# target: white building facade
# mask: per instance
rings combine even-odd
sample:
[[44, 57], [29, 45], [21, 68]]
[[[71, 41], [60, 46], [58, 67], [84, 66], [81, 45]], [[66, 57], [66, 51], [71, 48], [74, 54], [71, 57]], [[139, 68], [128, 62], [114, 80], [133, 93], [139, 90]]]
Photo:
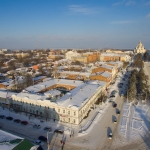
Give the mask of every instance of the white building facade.
[[25, 93], [27, 92], [16, 93], [11, 96], [12, 99], [10, 103], [14, 110], [28, 113], [33, 114], [37, 116], [41, 116], [42, 118], [49, 119], [59, 120], [59, 121], [68, 123], [73, 124], [78, 124], [86, 117], [87, 117], [91, 107], [95, 107], [95, 103], [98, 99], [102, 91], [103, 92], [106, 88], [106, 82], [100, 81], [90, 81], [88, 82], [78, 86], [65, 94], [65, 95], [59, 97], [54, 101], [49, 100], [49, 98], [46, 94], [42, 95], [37, 94]]

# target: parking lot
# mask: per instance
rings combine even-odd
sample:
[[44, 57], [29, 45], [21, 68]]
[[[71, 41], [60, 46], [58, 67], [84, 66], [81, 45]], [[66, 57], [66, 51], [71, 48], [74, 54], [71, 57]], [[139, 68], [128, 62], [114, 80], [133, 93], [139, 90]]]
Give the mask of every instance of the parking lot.
[[[54, 135], [54, 133], [55, 129], [59, 128], [60, 129], [64, 129], [64, 128], [60, 123], [58, 124], [55, 120], [55, 122], [52, 120], [47, 122], [45, 121], [41, 121], [38, 119], [34, 117], [32, 117], [30, 118], [23, 113], [17, 113], [10, 111], [7, 109], [2, 109], [0, 106], [0, 123], [1, 129], [9, 132], [19, 136], [27, 139], [34, 143], [37, 139], [38, 141], [39, 136], [45, 136], [43, 137], [47, 138], [47, 133], [48, 135], [48, 140], [50, 141]], [[43, 141], [42, 142], [42, 147], [45, 149], [47, 149], [47, 143]]]

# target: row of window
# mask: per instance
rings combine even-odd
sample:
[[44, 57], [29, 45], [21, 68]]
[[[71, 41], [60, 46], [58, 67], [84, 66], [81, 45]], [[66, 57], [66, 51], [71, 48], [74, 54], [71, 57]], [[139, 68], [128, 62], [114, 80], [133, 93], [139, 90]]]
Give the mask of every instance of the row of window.
[[[65, 122], [71, 122], [70, 118], [67, 119], [63, 118], [62, 121]], [[76, 120], [74, 118], [72, 123], [76, 123]]]
[[[68, 115], [70, 115], [70, 111], [68, 111]], [[76, 112], [74, 112], [74, 117], [76, 114]], [[58, 109], [58, 112], [60, 112], [60, 109]], [[65, 110], [63, 110], [63, 113], [65, 113]]]

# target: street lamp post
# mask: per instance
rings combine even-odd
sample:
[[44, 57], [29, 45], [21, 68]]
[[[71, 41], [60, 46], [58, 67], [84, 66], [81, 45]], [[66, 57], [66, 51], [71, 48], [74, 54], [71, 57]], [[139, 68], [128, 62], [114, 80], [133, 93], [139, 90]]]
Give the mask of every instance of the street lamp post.
[[47, 148], [48, 146], [47, 150], [50, 150], [50, 146], [49, 135], [49, 130], [47, 133]]

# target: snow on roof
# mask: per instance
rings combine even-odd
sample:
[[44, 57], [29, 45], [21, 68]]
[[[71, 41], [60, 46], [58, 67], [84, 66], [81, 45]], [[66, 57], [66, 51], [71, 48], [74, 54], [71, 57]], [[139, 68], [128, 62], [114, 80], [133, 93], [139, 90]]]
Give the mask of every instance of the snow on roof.
[[106, 64], [101, 64], [103, 65], [100, 67], [106, 68], [111, 70], [115, 67], [113, 66], [111, 66]]
[[85, 102], [87, 102], [96, 91], [101, 85], [102, 87], [102, 85], [97, 83], [96, 81], [94, 82], [89, 81], [88, 83], [85, 83], [81, 85], [76, 88], [75, 88], [68, 93], [70, 94], [65, 94], [64, 96], [57, 100], [57, 104], [60, 105], [64, 107], [75, 107], [79, 109]]
[[37, 76], [39, 77], [35, 77], [34, 80], [35, 81], [48, 77], [46, 76]]
[[113, 53], [102, 53], [101, 56], [121, 56], [121, 54]]
[[3, 85], [8, 86], [12, 86], [18, 83], [24, 82], [24, 78], [25, 80], [24, 76], [17, 76], [16, 75], [15, 80], [8, 79], [10, 80], [7, 81], [2, 83]]
[[94, 80], [90, 81], [91, 83], [92, 84], [98, 84], [102, 86], [105, 86], [103, 85], [107, 84], [107, 82], [98, 80]]
[[68, 85], [75, 86], [75, 87], [80, 85], [84, 82], [82, 81], [74, 80], [60, 79], [53, 79], [46, 81], [35, 85], [33, 86], [27, 87], [25, 90], [29, 92], [35, 93], [39, 92], [44, 89], [53, 85], [58, 84]]
[[102, 73], [101, 72], [101, 76], [103, 76], [107, 78], [111, 77], [111, 73], [110, 73], [106, 71]]
[[59, 72], [65, 74], [66, 74], [79, 75], [88, 76], [89, 78], [90, 74], [89, 72], [80, 72], [68, 71], [62, 71], [64, 72]]
[[33, 94], [29, 93], [19, 92], [21, 93], [17, 93], [16, 96], [16, 97], [29, 99], [30, 100], [37, 100], [35, 101], [40, 100], [46, 100], [48, 96], [42, 95]]
[[8, 98], [15, 94], [16, 94], [18, 93], [8, 91], [4, 89], [0, 89], [0, 98], [6, 98], [7, 97]]
[[55, 63], [59, 63], [71, 61], [68, 59], [62, 59], [54, 62]]
[[61, 94], [62, 93], [58, 90], [53, 89], [55, 90], [50, 90], [44, 93], [44, 95], [48, 96], [51, 95], [53, 97]]

